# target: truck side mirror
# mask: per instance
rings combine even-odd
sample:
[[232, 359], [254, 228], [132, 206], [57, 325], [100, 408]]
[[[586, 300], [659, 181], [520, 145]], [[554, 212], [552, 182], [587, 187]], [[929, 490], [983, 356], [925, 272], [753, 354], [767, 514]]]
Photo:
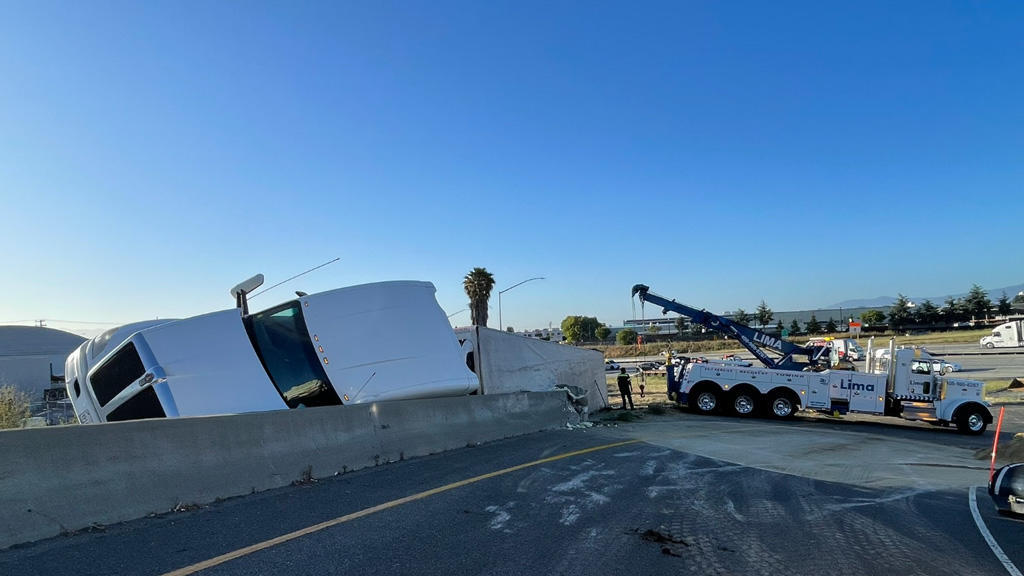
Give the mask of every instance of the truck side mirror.
[[236, 298], [240, 295], [250, 293], [263, 284], [264, 280], [264, 276], [262, 274], [258, 274], [234, 286], [230, 291], [231, 296]]
[[241, 309], [242, 316], [248, 315], [247, 295], [263, 284], [264, 278], [263, 274], [258, 274], [232, 287], [229, 292], [236, 300], [236, 306]]

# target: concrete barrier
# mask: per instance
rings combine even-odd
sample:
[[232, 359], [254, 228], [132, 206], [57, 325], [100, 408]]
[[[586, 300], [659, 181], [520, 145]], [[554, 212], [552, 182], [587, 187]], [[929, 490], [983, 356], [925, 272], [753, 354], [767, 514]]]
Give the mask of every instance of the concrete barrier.
[[100, 524], [108, 524], [168, 511], [179, 505], [198, 504], [283, 486], [308, 476], [316, 478], [517, 435], [556, 428], [579, 420], [563, 392], [544, 392], [385, 402], [372, 404], [181, 419], [155, 420], [0, 432], [0, 549]]

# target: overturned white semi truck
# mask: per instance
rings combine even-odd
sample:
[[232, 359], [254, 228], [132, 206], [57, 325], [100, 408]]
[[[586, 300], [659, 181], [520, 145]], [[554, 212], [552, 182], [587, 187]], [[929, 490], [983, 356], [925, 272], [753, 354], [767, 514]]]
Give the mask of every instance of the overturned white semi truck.
[[263, 281], [261, 275], [232, 289], [239, 307], [179, 320], [143, 322], [114, 329], [83, 344], [66, 361], [67, 392], [81, 423], [222, 414], [472, 394], [479, 390], [478, 377], [466, 366], [465, 355], [434, 295], [436, 289], [430, 282], [398, 281], [358, 285], [300, 297], [249, 315], [245, 296]]

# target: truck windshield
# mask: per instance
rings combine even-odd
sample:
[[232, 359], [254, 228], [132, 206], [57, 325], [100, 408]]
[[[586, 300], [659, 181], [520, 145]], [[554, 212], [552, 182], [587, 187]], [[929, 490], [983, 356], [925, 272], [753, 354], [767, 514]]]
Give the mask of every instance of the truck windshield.
[[311, 342], [298, 301], [289, 303], [246, 317], [244, 322], [251, 341], [267, 373], [286, 403], [291, 408], [333, 405], [341, 404], [339, 397], [329, 381]]

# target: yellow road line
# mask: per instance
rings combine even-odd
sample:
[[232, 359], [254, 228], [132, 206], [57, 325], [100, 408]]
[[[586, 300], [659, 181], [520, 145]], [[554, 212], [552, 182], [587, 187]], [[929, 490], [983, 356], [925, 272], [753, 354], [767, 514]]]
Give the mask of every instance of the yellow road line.
[[484, 480], [531, 467], [571, 457], [643, 441], [637, 439], [603, 445], [557, 455], [495, 471], [459, 481], [367, 508], [258, 543], [188, 566], [167, 573], [162, 576], [186, 576], [301, 537], [318, 531], [385, 510]]

